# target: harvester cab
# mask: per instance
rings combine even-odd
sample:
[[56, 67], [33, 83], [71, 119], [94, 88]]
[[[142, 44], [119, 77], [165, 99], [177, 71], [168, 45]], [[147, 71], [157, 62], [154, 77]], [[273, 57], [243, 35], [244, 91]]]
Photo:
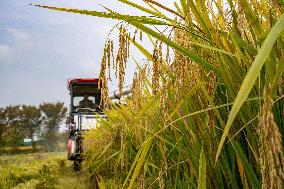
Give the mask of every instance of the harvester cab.
[[100, 106], [101, 100], [100, 101], [101, 92], [98, 86], [99, 79], [95, 78], [87, 78], [85, 79], [72, 79], [68, 81], [68, 88], [70, 92], [71, 101], [69, 109], [69, 116], [67, 122], [69, 128], [68, 151], [67, 160], [74, 160], [74, 168], [79, 169], [81, 161], [83, 160], [82, 154], [83, 152], [83, 132], [92, 129], [94, 129], [99, 126], [99, 119], [106, 119], [106, 115], [104, 115], [102, 110]]

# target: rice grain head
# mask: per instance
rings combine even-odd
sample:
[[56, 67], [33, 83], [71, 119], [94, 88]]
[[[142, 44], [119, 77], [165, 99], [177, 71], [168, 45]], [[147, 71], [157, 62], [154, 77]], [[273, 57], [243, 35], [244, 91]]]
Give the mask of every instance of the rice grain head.
[[261, 116], [259, 124], [260, 134], [260, 160], [259, 160], [262, 177], [262, 188], [264, 189], [268, 188], [275, 189], [281, 189], [284, 185], [284, 172], [283, 152], [281, 135], [279, 131], [278, 126], [276, 125], [272, 111], [273, 101], [267, 94], [265, 90], [264, 95], [264, 103], [262, 109]]

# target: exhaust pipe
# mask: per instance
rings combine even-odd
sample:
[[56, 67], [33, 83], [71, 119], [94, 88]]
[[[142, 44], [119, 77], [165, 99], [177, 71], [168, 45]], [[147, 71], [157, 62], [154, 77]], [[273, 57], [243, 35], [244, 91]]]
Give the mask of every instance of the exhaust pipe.
[[126, 96], [126, 98], [130, 98], [132, 92], [130, 88], [128, 87], [127, 89], [123, 89], [122, 92], [121, 96], [119, 93], [119, 90], [117, 90], [113, 92], [109, 95], [109, 97], [111, 100], [118, 99], [118, 101], [121, 97]]

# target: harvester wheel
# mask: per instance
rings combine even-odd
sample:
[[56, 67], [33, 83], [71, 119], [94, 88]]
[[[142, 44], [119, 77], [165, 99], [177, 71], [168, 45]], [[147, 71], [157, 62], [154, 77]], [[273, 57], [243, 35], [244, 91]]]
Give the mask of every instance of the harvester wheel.
[[80, 171], [81, 169], [81, 161], [77, 160], [74, 160], [73, 167], [75, 171]]

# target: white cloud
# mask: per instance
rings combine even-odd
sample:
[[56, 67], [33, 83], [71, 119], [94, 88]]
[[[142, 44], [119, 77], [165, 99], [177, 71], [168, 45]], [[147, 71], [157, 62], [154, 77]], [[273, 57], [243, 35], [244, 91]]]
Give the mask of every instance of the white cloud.
[[48, 67], [48, 65], [47, 64], [39, 63], [37, 65], [36, 63], [33, 67], [37, 70], [43, 71], [47, 71]]
[[79, 65], [80, 69], [87, 73], [92, 74], [93, 74], [93, 77], [97, 77], [99, 76], [100, 68], [100, 63], [97, 63], [94, 59], [88, 58], [82, 58], [79, 63]]
[[17, 41], [27, 40], [31, 40], [31, 38], [29, 34], [21, 30], [14, 28], [10, 28], [12, 27], [8, 28], [7, 27], [7, 32]]
[[4, 64], [10, 62], [8, 61], [7, 61], [10, 56], [12, 56], [13, 52], [13, 48], [7, 45], [0, 45], [0, 64]]
[[7, 32], [10, 37], [10, 42], [11, 40], [12, 44], [11, 46], [15, 49], [15, 53], [26, 52], [33, 48], [34, 48], [35, 42], [34, 36], [33, 38], [31, 35], [31, 33], [23, 29], [19, 29], [15, 27], [10, 27], [6, 29]]
[[88, 58], [85, 58], [81, 59], [81, 60], [79, 64], [80, 67], [86, 70], [88, 70], [95, 65], [93, 60]]

